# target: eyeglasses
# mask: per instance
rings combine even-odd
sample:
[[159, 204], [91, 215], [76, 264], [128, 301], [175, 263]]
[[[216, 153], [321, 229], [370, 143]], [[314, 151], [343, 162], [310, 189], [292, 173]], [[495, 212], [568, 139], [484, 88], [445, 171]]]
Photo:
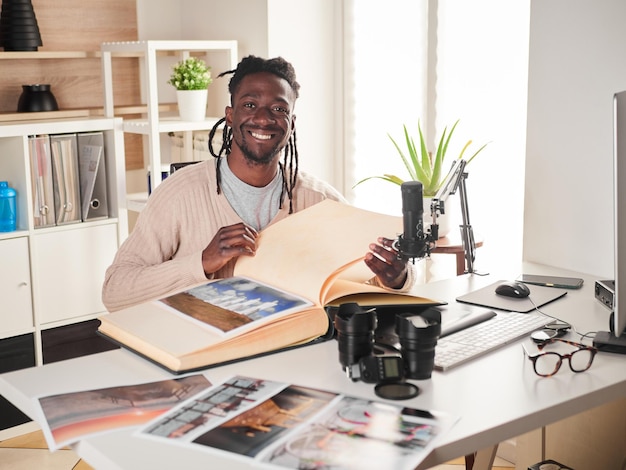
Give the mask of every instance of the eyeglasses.
[[542, 377], [550, 377], [557, 373], [561, 366], [564, 359], [568, 360], [570, 369], [576, 373], [583, 372], [589, 369], [597, 352], [597, 348], [558, 338], [552, 338], [537, 345], [540, 351], [547, 345], [559, 342], [579, 348], [572, 353], [563, 355], [556, 352], [540, 352], [539, 354], [531, 355], [523, 344], [522, 346], [526, 355], [533, 364], [533, 367], [536, 374]]

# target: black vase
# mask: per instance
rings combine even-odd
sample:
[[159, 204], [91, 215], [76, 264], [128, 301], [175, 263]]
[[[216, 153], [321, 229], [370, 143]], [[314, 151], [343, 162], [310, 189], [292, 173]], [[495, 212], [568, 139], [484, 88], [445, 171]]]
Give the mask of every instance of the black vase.
[[31, 0], [2, 0], [2, 9], [0, 13], [0, 45], [7, 51], [36, 51], [38, 47], [43, 45]]
[[53, 111], [57, 111], [59, 108], [56, 100], [50, 89], [50, 84], [36, 84], [34, 85], [22, 85], [23, 91], [19, 98], [17, 109], [18, 112], [30, 112]]

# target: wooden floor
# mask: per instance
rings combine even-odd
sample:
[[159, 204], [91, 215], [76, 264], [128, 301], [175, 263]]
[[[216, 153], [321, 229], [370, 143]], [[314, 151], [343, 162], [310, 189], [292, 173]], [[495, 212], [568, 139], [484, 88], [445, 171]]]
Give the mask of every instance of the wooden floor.
[[[66, 448], [53, 453], [49, 452], [45, 439], [42, 432], [38, 431], [29, 433], [0, 442], [0, 470], [10, 469], [15, 470], [92, 470], [91, 466], [80, 460], [72, 450]], [[463, 470], [465, 466], [464, 459], [460, 458], [440, 466], [433, 467], [433, 470]], [[498, 458], [492, 470], [509, 470], [516, 467], [510, 463]]]
[[36, 431], [6, 440], [0, 442], [0, 470], [8, 469], [15, 470], [29, 470], [33, 469], [44, 470], [92, 470], [92, 467], [81, 461], [72, 450], [65, 448], [52, 453], [48, 451], [48, 447], [42, 432]]

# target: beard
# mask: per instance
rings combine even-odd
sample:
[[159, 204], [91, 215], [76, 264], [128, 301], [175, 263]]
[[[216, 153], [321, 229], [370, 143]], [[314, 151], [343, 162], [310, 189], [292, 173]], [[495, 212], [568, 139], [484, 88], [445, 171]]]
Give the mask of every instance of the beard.
[[246, 141], [246, 134], [242, 132], [241, 134], [241, 141], [236, 143], [240, 149], [244, 157], [249, 164], [258, 165], [267, 165], [273, 162], [276, 158], [286, 146], [286, 142], [281, 141], [277, 142], [274, 146], [261, 153], [261, 152], [252, 150]]
[[251, 149], [244, 143], [240, 148], [243, 155], [247, 162], [251, 164], [260, 165], [267, 165], [273, 162], [280, 153], [284, 146], [280, 146], [278, 145], [263, 154], [255, 153]]

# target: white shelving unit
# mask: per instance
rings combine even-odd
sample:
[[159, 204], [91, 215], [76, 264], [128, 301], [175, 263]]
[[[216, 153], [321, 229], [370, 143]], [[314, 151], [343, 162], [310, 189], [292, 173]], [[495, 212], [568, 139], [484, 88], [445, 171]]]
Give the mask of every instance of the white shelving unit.
[[[100, 300], [105, 271], [112, 261], [118, 247], [128, 234], [127, 210], [123, 201], [125, 194], [124, 136], [121, 118], [81, 118], [79, 119], [34, 120], [0, 125], [0, 180], [6, 180], [17, 192], [17, 231], [0, 233], [0, 256], [3, 268], [0, 272], [0, 297], [2, 301], [0, 328], [0, 340], [28, 334], [33, 334], [35, 362], [38, 366], [44, 362], [46, 356], [42, 351], [42, 336], [46, 330], [94, 319], [107, 311]], [[29, 143], [29, 136], [47, 134], [86, 133], [100, 131], [104, 133], [109, 218], [47, 227], [34, 227]]]
[[[161, 116], [159, 112], [159, 103], [157, 61], [163, 55], [174, 55], [179, 60], [183, 60], [193, 55], [200, 55], [218, 51], [227, 54], [230, 69], [236, 68], [238, 61], [237, 41], [232, 40], [218, 41], [150, 41], [102, 43], [101, 50], [103, 73], [105, 106], [104, 110], [105, 116], [114, 117], [113, 70], [112, 59], [117, 56], [124, 57], [138, 57], [142, 62], [144, 73], [143, 86], [147, 103], [147, 113], [143, 119], [130, 119], [124, 121], [124, 132], [145, 135], [148, 141], [149, 169], [151, 176], [151, 190], [161, 182], [161, 150], [160, 137], [162, 133], [183, 132], [187, 155], [191, 155], [193, 131], [210, 129], [221, 117], [207, 117], [204, 121], [196, 122], [181, 121], [179, 117]], [[128, 208], [132, 210], [140, 210], [147, 198], [147, 192], [128, 196]]]

